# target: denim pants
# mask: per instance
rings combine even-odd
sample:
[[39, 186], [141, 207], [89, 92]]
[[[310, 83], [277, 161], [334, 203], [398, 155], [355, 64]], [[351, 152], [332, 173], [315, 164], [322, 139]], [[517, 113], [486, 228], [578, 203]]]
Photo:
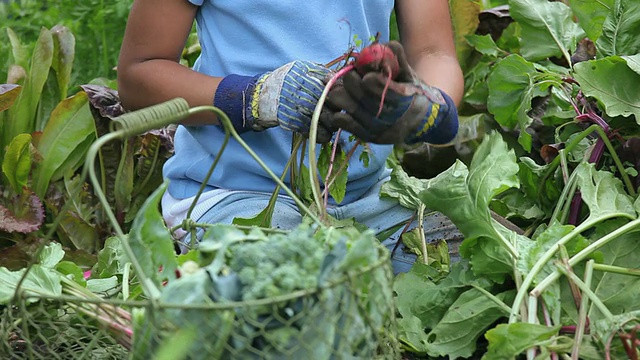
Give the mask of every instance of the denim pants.
[[[371, 229], [377, 234], [406, 223], [413, 216], [413, 211], [403, 207], [394, 199], [380, 198], [379, 194], [381, 185], [389, 179], [386, 178], [380, 181], [358, 200], [342, 206], [332, 206], [327, 209], [328, 214], [339, 220], [352, 218]], [[227, 191], [224, 197], [211, 206], [200, 216], [195, 220], [199, 223], [208, 223], [212, 224], [221, 223], [230, 224], [235, 217], [249, 218], [253, 217], [263, 210], [268, 204], [271, 194], [246, 191]], [[281, 195], [276, 203], [272, 221], [272, 227], [286, 230], [295, 228], [301, 221], [303, 215], [290, 197]], [[416, 255], [404, 251], [404, 245], [400, 244], [395, 250], [404, 226], [400, 226], [398, 230], [381, 243], [392, 252], [392, 264], [394, 273], [406, 272], [410, 270], [416, 259]], [[456, 237], [460, 234], [453, 224], [440, 213], [435, 213], [425, 218], [424, 225], [425, 233], [428, 242]], [[418, 227], [415, 220], [408, 229]], [[190, 243], [190, 239], [184, 239], [183, 243]], [[202, 235], [201, 231], [198, 236]]]

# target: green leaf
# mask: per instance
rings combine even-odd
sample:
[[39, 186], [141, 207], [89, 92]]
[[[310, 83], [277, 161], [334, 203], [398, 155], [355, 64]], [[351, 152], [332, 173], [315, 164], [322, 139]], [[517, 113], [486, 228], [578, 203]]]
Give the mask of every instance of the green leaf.
[[[18, 85], [14, 84], [0, 84], [0, 112], [4, 111], [11, 107], [15, 102], [22, 89], [22, 87]], [[2, 124], [0, 124], [1, 129]]]
[[494, 132], [486, 136], [474, 155], [469, 170], [462, 162], [458, 161], [450, 168], [436, 177], [427, 181], [428, 186], [418, 195], [428, 208], [442, 212], [454, 223], [465, 236], [466, 240], [475, 239], [483, 237], [494, 238], [500, 237], [490, 213], [489, 206], [491, 199], [510, 188], [519, 187], [517, 175], [518, 169], [514, 151], [509, 149], [499, 133]]
[[117, 212], [127, 212], [131, 203], [133, 188], [134, 190], [134, 145], [135, 139], [131, 138], [122, 142], [123, 144], [123, 150], [119, 160], [119, 164], [115, 179], [114, 190], [115, 204]]
[[572, 19], [573, 14], [570, 8], [562, 2], [553, 2], [534, 0], [509, 0], [509, 8], [511, 17], [518, 22], [522, 29], [521, 36], [521, 53], [527, 60], [536, 61], [556, 56], [563, 57], [570, 62], [570, 53], [575, 47], [578, 40], [582, 38], [584, 34], [582, 30]]
[[536, 324], [522, 323], [513, 323], [509, 324], [500, 324], [495, 328], [488, 331], [485, 336], [489, 343], [488, 350], [482, 358], [487, 360], [496, 359], [515, 359], [516, 356], [533, 347], [546, 343], [548, 340], [557, 335], [561, 326], [551, 327]]
[[55, 243], [51, 243], [46, 245], [43, 249], [39, 255], [39, 264], [46, 268], [54, 268], [63, 258], [65, 253], [62, 247], [59, 243]]
[[105, 242], [103, 249], [99, 251], [97, 263], [93, 267], [92, 272], [94, 277], [103, 278], [107, 278], [116, 275], [123, 275], [125, 267], [130, 261], [125, 252], [119, 237], [109, 237]]
[[[497, 320], [508, 315], [504, 309], [478, 290], [474, 288], [466, 291], [454, 302], [437, 325], [427, 336], [427, 353], [432, 356], [447, 356], [452, 359], [460, 357], [468, 358], [473, 355], [476, 348], [477, 339]], [[511, 303], [515, 294], [514, 290], [495, 295], [504, 303]]]
[[624, 187], [620, 179], [616, 178], [611, 172], [599, 170], [596, 170], [595, 164], [581, 163], [575, 171], [577, 171], [578, 185], [582, 199], [589, 208], [590, 213], [588, 221], [612, 214], [618, 214], [632, 219], [636, 219], [636, 212], [633, 203], [633, 199], [625, 192]]
[[577, 63], [574, 68], [576, 80], [579, 82], [583, 92], [588, 96], [594, 97], [603, 104], [606, 112], [610, 117], [623, 116], [627, 117], [631, 115], [635, 115], [636, 121], [640, 123], [640, 89], [637, 85], [640, 81], [640, 75], [629, 67], [624, 59], [618, 56], [612, 56], [599, 60], [595, 60]]
[[601, 56], [624, 55], [632, 55], [640, 53], [640, 3], [635, 0], [615, 0], [613, 4], [612, 8], [603, 24], [602, 33], [600, 37], [596, 42], [596, 46]]
[[270, 227], [272, 222], [272, 217], [276, 206], [266, 206], [262, 211], [251, 218], [247, 218], [235, 217], [232, 222], [233, 224], [238, 225], [245, 226], [249, 226]]
[[61, 214], [60, 213], [59, 224], [60, 230], [66, 235], [71, 243], [69, 246], [73, 246], [77, 249], [92, 253], [96, 251], [96, 248], [100, 242], [100, 236], [96, 228], [95, 223], [88, 222], [77, 213], [71, 210]]
[[155, 289], [151, 287], [147, 290], [158, 293], [145, 294], [150, 297], [154, 297], [158, 295], [163, 281], [168, 279], [171, 280], [175, 278], [175, 272], [177, 265], [176, 255], [172, 238], [159, 211], [160, 200], [168, 185], [166, 181], [162, 186], [157, 189], [145, 202], [134, 220], [129, 236], [129, 243], [135, 257], [142, 269], [143, 274], [139, 274], [142, 283], [149, 279], [148, 286], [155, 285]]
[[61, 274], [71, 278], [75, 282], [84, 287], [88, 284], [84, 277], [84, 273], [80, 267], [74, 263], [70, 261], [62, 261], [56, 265], [55, 269], [61, 273]]
[[60, 101], [64, 100], [67, 96], [67, 91], [71, 75], [71, 72], [75, 55], [75, 38], [69, 29], [61, 25], [55, 25], [51, 30], [54, 47], [54, 53], [52, 63], [52, 68], [55, 70], [58, 87], [58, 91], [60, 95]]
[[635, 54], [637, 55], [629, 56], [621, 56], [627, 63], [628, 66], [637, 73], [640, 74], [640, 54]]
[[485, 55], [496, 57], [499, 55], [500, 50], [491, 36], [492, 35], [479, 35], [473, 34], [471, 35], [467, 35], [466, 38], [467, 42], [475, 48], [479, 52]]
[[569, 5], [575, 16], [578, 18], [579, 24], [583, 29], [588, 37], [595, 43], [602, 33], [603, 24], [613, 5], [614, 0], [600, 0], [596, 1], [590, 0], [571, 0]]
[[[640, 298], [637, 294], [637, 290], [640, 285], [640, 277], [597, 271], [593, 272], [592, 287], [598, 297], [614, 315], [618, 315], [634, 311], [640, 311]], [[637, 242], [639, 232], [635, 231], [618, 237], [601, 248], [600, 251], [603, 257], [603, 264], [632, 269], [639, 269], [638, 257], [640, 259], [640, 242]], [[591, 238], [598, 239], [616, 230], [627, 221], [618, 218], [617, 220], [599, 224]], [[588, 316], [591, 320], [597, 321], [603, 318], [601, 314], [595, 307], [591, 305]]]
[[52, 113], [49, 121], [45, 127], [37, 146], [43, 157], [42, 162], [35, 168], [33, 176], [34, 184], [34, 190], [39, 196], [43, 196], [46, 192], [53, 176], [74, 152], [74, 150], [88, 138], [95, 135], [95, 124], [88, 105], [87, 95], [82, 91], [75, 95], [61, 102]]
[[479, 23], [479, 18], [478, 18], [481, 8], [480, 4], [478, 2], [466, 0], [450, 0], [449, 5], [452, 18], [452, 24], [454, 32], [454, 39], [456, 47], [456, 51], [459, 62], [464, 67], [472, 50], [471, 46], [467, 42], [465, 37], [475, 33]]
[[489, 94], [487, 104], [489, 112], [493, 114], [500, 125], [513, 129], [519, 126], [520, 130], [520, 136], [518, 140], [525, 150], [531, 151], [531, 135], [524, 130], [533, 122], [533, 118], [528, 115], [532, 108], [531, 102], [534, 98], [548, 95], [548, 85], [541, 85], [537, 83], [536, 78], [539, 74], [534, 65], [518, 55], [510, 55], [498, 63], [488, 78]]
[[5, 145], [12, 138], [18, 134], [35, 132], [36, 116], [38, 105], [44, 85], [48, 77], [53, 55], [53, 40], [49, 30], [42, 28], [31, 57], [29, 68], [23, 89], [19, 95], [15, 105], [9, 109], [9, 119], [5, 123], [3, 134]]
[[346, 155], [342, 148], [338, 147], [332, 163], [332, 146], [329, 144], [325, 144], [321, 147], [321, 151], [318, 160], [318, 169], [323, 179], [326, 180], [330, 167], [331, 169], [331, 173], [329, 179], [330, 182], [334, 178], [333, 182], [329, 188], [329, 193], [338, 204], [341, 203], [344, 198], [346, 192], [347, 176], [347, 167], [343, 168], [338, 174], [338, 170], [345, 164], [346, 159]]
[[26, 187], [31, 170], [32, 158], [30, 150], [32, 137], [28, 134], [19, 134], [13, 139], [7, 148], [2, 163], [2, 170], [16, 194], [21, 194], [23, 190], [23, 187]]
[[393, 167], [391, 174], [390, 180], [383, 184], [380, 191], [381, 197], [387, 197], [397, 199], [400, 204], [404, 207], [416, 211], [422, 203], [419, 197], [419, 193], [427, 186], [425, 180], [419, 179], [408, 175], [400, 165]]
[[[36, 264], [31, 267], [29, 272], [22, 283], [20, 289], [23, 295], [27, 297], [23, 299], [27, 304], [37, 302], [37, 298], [30, 298], [27, 296], [60, 296], [62, 292], [62, 286], [60, 282], [60, 274], [49, 268]], [[14, 296], [17, 286], [24, 274], [25, 269], [13, 272], [3, 267], [0, 267], [0, 304], [8, 304]]]

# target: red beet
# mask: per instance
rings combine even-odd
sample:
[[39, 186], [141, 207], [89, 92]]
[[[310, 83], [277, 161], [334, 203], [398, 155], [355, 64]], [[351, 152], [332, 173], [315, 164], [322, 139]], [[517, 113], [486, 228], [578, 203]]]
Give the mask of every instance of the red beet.
[[354, 65], [357, 72], [362, 76], [367, 73], [372, 72], [381, 72], [389, 76], [392, 80], [399, 74], [399, 64], [397, 58], [391, 49], [386, 45], [375, 43], [363, 49], [358, 55]]

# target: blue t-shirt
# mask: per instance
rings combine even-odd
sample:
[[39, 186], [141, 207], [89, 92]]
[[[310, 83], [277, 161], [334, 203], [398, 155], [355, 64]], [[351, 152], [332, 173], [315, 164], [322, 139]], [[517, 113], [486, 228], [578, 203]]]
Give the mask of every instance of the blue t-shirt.
[[[366, 45], [370, 37], [379, 33], [381, 42], [389, 39], [389, 21], [394, 0], [336, 0], [330, 1], [266, 0], [188, 0], [199, 7], [196, 19], [197, 29], [202, 52], [195, 65], [194, 70], [210, 75], [222, 77], [231, 74], [254, 75], [275, 69], [293, 60], [305, 60], [321, 63], [327, 63], [345, 53], [354, 42], [354, 35]], [[165, 163], [164, 174], [170, 181], [168, 192], [175, 198], [184, 199], [196, 194], [224, 140], [224, 132], [219, 126], [179, 126], [175, 136], [175, 154]], [[213, 174], [207, 183], [207, 189], [227, 189], [272, 192], [276, 184], [249, 154], [231, 138]], [[369, 163], [367, 167], [359, 160], [362, 146], [354, 154], [348, 168], [347, 192], [343, 204], [356, 200], [378, 181], [385, 171], [385, 162], [393, 146], [369, 144]], [[241, 135], [243, 139], [261, 158], [276, 175], [280, 176], [291, 154], [292, 133], [277, 127], [260, 132], [248, 132]], [[339, 141], [347, 153], [353, 145], [348, 133], [343, 132]]]

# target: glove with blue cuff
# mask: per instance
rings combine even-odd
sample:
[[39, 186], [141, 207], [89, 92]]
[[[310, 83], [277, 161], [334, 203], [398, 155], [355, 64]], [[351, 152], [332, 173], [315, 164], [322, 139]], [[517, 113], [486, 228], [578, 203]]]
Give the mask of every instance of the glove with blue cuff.
[[[261, 131], [272, 127], [279, 126], [284, 129], [308, 135], [313, 112], [325, 86], [323, 80], [331, 75], [332, 71], [323, 65], [305, 61], [292, 61], [272, 71], [253, 76], [229, 75], [223, 78], [216, 91], [214, 99], [214, 104], [228, 115], [234, 127], [239, 134], [248, 131]], [[329, 141], [335, 129], [324, 124], [321, 120], [318, 129], [317, 141], [321, 143]], [[322, 120], [328, 118], [325, 110]]]
[[[444, 92], [423, 82], [418, 77], [408, 63], [402, 45], [398, 42], [392, 41], [387, 44], [396, 56], [400, 65], [399, 72], [394, 80], [388, 80], [388, 75], [381, 72], [369, 72], [362, 76], [355, 70], [349, 71], [343, 78], [341, 83], [336, 84], [329, 94], [326, 105], [336, 113], [329, 113], [331, 126], [338, 127], [348, 131], [363, 141], [382, 144], [412, 144], [423, 142], [434, 144], [445, 144], [453, 140], [458, 130], [458, 118], [456, 106], [451, 98]], [[381, 111], [380, 104], [384, 100]]]

